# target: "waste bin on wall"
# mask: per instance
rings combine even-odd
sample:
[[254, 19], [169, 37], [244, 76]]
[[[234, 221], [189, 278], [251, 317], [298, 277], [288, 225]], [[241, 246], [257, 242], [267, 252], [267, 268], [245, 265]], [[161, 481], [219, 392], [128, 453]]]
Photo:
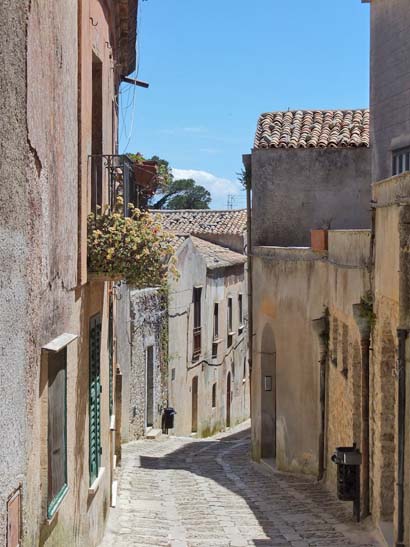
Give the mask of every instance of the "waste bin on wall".
[[171, 407], [168, 407], [164, 409], [163, 420], [163, 428], [166, 430], [174, 428], [174, 417], [176, 413], [175, 409]]
[[354, 504], [354, 514], [356, 517], [357, 521], [360, 521], [360, 466], [362, 462], [361, 452], [359, 451], [354, 444], [352, 447], [337, 447], [332, 457], [332, 461], [337, 464], [337, 495], [340, 500], [347, 501], [352, 501]]

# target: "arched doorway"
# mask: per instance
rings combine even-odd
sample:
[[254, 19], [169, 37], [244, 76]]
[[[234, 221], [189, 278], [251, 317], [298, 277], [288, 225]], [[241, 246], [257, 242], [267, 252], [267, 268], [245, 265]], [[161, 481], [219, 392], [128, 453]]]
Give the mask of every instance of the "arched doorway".
[[192, 432], [195, 433], [198, 431], [198, 376], [195, 376], [192, 381]]
[[229, 372], [227, 376], [227, 381], [226, 402], [226, 427], [230, 427], [231, 421], [231, 373]]
[[271, 325], [266, 325], [263, 331], [262, 337], [261, 354], [261, 415], [261, 456], [264, 458], [276, 458], [276, 349], [273, 331]]

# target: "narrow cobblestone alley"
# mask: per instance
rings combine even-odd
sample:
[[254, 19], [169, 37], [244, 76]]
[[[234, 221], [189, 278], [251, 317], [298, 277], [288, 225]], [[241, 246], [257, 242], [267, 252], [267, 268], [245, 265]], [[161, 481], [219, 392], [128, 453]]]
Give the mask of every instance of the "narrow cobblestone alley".
[[203, 440], [194, 440], [187, 438], [163, 438], [157, 441], [137, 441], [124, 446], [117, 507], [111, 511], [106, 534], [100, 547], [153, 547], [235, 547], [256, 546], [260, 547], [281, 546], [301, 547], [308, 546], [381, 545], [374, 534], [351, 521], [350, 504], [339, 503], [316, 482], [308, 478], [277, 473], [251, 462], [249, 456], [249, 428]]

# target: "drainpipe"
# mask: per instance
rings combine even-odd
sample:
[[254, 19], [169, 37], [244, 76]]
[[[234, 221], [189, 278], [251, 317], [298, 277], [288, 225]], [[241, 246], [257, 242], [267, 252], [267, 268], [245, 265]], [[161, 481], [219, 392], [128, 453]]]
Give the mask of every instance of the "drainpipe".
[[251, 155], [243, 155], [243, 163], [245, 167], [245, 171], [248, 175], [246, 179], [247, 217], [247, 266], [248, 296], [248, 356], [249, 370], [250, 392], [250, 407], [252, 411], [252, 373], [253, 351], [253, 293], [252, 270], [252, 241], [251, 230], [252, 226], [251, 207]]
[[328, 312], [326, 309], [326, 315], [312, 321], [313, 330], [317, 335], [319, 339], [320, 357], [319, 363], [320, 369], [320, 385], [319, 389], [320, 393], [319, 397], [320, 403], [320, 422], [319, 445], [319, 455], [318, 459], [319, 463], [318, 474], [318, 481], [323, 479], [325, 468], [325, 453], [326, 403], [327, 389], [326, 391], [327, 377], [328, 347], [329, 343], [329, 323]]
[[363, 313], [363, 304], [353, 304], [353, 315], [360, 334], [361, 344], [361, 435], [361, 441], [362, 463], [361, 469], [362, 483], [362, 517], [364, 518], [370, 514], [370, 369], [369, 371], [371, 326], [368, 316], [367, 318]]
[[408, 334], [408, 329], [397, 328], [398, 342], [398, 476], [397, 480], [398, 494], [398, 499], [397, 536], [396, 547], [404, 546], [404, 464], [405, 442], [405, 423], [406, 401], [406, 389], [405, 385], [406, 379], [406, 341]]

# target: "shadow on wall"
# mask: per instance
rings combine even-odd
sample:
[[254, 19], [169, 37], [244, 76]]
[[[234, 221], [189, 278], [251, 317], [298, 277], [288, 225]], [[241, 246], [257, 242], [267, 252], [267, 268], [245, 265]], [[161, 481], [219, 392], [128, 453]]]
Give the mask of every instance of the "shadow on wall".
[[273, 329], [269, 324], [266, 324], [262, 333], [261, 356], [261, 409], [262, 413], [261, 446], [261, 454], [262, 458], [276, 458], [276, 347]]
[[[351, 514], [320, 483], [307, 476], [284, 474], [277, 472], [273, 473], [262, 466], [255, 467], [248, 471], [249, 467], [257, 465], [250, 462], [250, 428], [218, 440], [207, 440], [191, 442], [163, 457], [140, 456], [140, 468], [155, 470], [159, 475], [164, 470], [185, 470], [195, 476], [210, 479], [225, 489], [229, 490], [244, 500], [258, 521], [268, 539], [252, 539], [254, 545], [272, 545], [272, 540], [279, 541], [280, 532], [274, 526], [272, 522], [276, 512], [288, 513], [291, 506], [294, 514], [309, 515], [315, 515], [319, 518], [324, 514], [331, 518], [333, 523], [325, 526], [332, 526], [351, 521]], [[322, 528], [318, 526], [317, 535], [307, 526], [305, 542], [319, 542]], [[286, 543], [285, 537], [280, 542]], [[221, 443], [224, 447], [221, 452]]]

